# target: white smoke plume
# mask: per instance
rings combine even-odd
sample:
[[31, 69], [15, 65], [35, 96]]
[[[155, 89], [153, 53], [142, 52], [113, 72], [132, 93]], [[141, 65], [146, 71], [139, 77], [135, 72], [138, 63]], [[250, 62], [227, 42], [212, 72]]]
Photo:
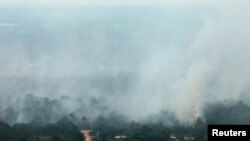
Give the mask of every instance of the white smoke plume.
[[176, 114], [180, 121], [186, 124], [192, 123], [199, 118], [203, 118], [203, 109], [207, 102], [215, 102], [227, 100], [245, 100], [249, 99], [248, 92], [250, 79], [247, 74], [249, 69], [249, 65], [250, 59], [248, 55], [250, 53], [248, 37], [250, 36], [250, 31], [247, 24], [250, 22], [247, 16], [246, 10], [232, 9], [224, 9], [219, 12], [219, 17], [214, 16], [213, 19], [206, 17], [205, 20], [205, 26], [199, 33], [194, 41], [190, 46], [187, 53], [187, 59], [190, 61], [188, 67], [186, 74], [181, 80], [176, 88], [180, 95], [174, 103], [173, 103]]
[[[30, 12], [21, 13], [19, 19], [12, 15], [6, 15], [3, 19], [10, 20], [3, 23], [14, 23], [15, 26], [6, 27], [0, 26], [1, 33], [0, 52], [0, 77], [1, 113], [9, 106], [20, 111], [16, 122], [29, 122], [22, 108], [26, 106], [21, 102], [15, 103], [29, 93], [42, 97], [48, 97], [53, 100], [66, 95], [71, 96], [71, 100], [62, 99], [65, 103], [62, 110], [57, 112], [59, 117], [63, 112], [74, 113], [80, 117], [81, 113], [88, 114], [94, 117], [100, 114], [105, 114], [106, 110], [119, 112], [132, 120], [143, 120], [150, 116], [166, 110], [173, 112], [180, 123], [192, 125], [199, 118], [203, 118], [203, 110], [207, 103], [228, 100], [245, 100], [250, 99], [248, 95], [250, 78], [248, 74], [250, 64], [249, 21], [249, 10], [229, 7], [224, 9], [212, 8], [188, 7], [184, 9], [175, 7], [171, 9], [163, 8], [159, 10], [147, 8], [141, 9], [133, 8], [129, 9], [123, 8], [84, 9], [81, 16], [81, 9], [61, 11], [54, 10]], [[84, 101], [79, 103], [79, 98]], [[6, 103], [5, 99], [9, 99]]]

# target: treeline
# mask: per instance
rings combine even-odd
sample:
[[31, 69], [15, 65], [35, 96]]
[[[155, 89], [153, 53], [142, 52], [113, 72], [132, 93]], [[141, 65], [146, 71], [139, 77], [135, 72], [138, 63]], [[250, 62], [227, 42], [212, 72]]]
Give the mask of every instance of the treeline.
[[[172, 137], [176, 137], [176, 139], [183, 140], [187, 137], [192, 137], [196, 141], [201, 141], [206, 139], [205, 130], [205, 123], [199, 124], [192, 127], [169, 127], [161, 123], [147, 123], [127, 122], [122, 124], [114, 125], [118, 121], [114, 121], [114, 124], [103, 123], [96, 125], [91, 130], [96, 131], [96, 135], [99, 141], [176, 141]], [[4, 122], [0, 122], [0, 140], [3, 141], [82, 141], [83, 137], [80, 132], [80, 125], [76, 125], [71, 122], [68, 118], [64, 118], [54, 124], [43, 125], [35, 123], [18, 123], [11, 126]], [[109, 120], [111, 119], [105, 118], [101, 120]], [[115, 138], [120, 136], [124, 138]], [[99, 124], [101, 117], [99, 117]], [[98, 122], [94, 120], [95, 124]]]
[[17, 123], [12, 126], [10, 126], [6, 123], [4, 122], [0, 122], [0, 140], [3, 141], [82, 141], [82, 136], [79, 131], [79, 130], [76, 125], [75, 125], [71, 122], [65, 119], [61, 119], [61, 120], [54, 124], [50, 124], [44, 125], [33, 123]]
[[241, 101], [237, 102], [233, 102], [235, 103], [229, 102], [213, 104], [210, 104], [205, 110], [205, 115], [206, 121], [207, 123], [218, 124], [249, 124], [250, 122], [250, 106], [249, 106], [245, 103]]
[[11, 125], [15, 123], [27, 123], [36, 122], [41, 124], [45, 124], [54, 123], [61, 119], [63, 117], [68, 117], [72, 119], [69, 119], [76, 124], [81, 121], [82, 117], [86, 117], [85, 115], [97, 116], [95, 113], [100, 114], [106, 113], [106, 106], [103, 104], [101, 99], [95, 97], [91, 98], [87, 101], [82, 99], [73, 99], [68, 96], [62, 96], [57, 99], [50, 99], [47, 97], [40, 97], [29, 94], [22, 98], [13, 99], [9, 98], [5, 99], [0, 99], [0, 121], [4, 121]]
[[100, 116], [95, 120], [93, 121], [93, 125], [92, 127], [94, 131], [98, 131], [98, 135], [99, 141], [118, 141], [120, 140], [113, 137], [118, 136], [123, 136], [128, 137], [123, 139], [123, 140], [130, 141], [174, 141], [178, 140], [183, 141], [185, 140], [204, 141], [206, 140], [206, 123], [200, 119], [193, 125], [191, 126], [185, 126], [178, 124], [171, 126], [165, 124], [161, 122], [154, 122], [156, 123], [148, 122], [142, 122], [144, 123], [132, 121], [128, 122], [124, 122], [123, 118], [122, 118], [117, 115], [113, 114], [108, 117], [104, 117]]
[[[204, 116], [197, 120], [194, 125], [181, 125], [176, 119], [173, 114], [165, 111], [158, 115], [158, 120], [151, 120], [140, 122], [131, 121], [126, 118], [126, 115], [121, 115], [115, 112], [102, 114], [92, 117], [84, 116], [90, 114], [89, 111], [85, 111], [86, 108], [82, 100], [71, 100], [70, 97], [62, 97], [58, 100], [52, 100], [42, 97], [36, 97], [30, 94], [24, 98], [24, 102], [20, 108], [19, 106], [19, 111], [12, 107], [8, 107], [3, 111], [0, 112], [0, 141], [75, 141], [84, 140], [80, 132], [81, 129], [91, 129], [97, 132], [98, 141], [118, 141], [122, 140], [129, 141], [173, 141], [177, 140], [184, 141], [206, 141], [206, 132], [207, 124], [250, 124], [250, 108], [245, 102], [226, 102], [209, 104], [204, 110]], [[89, 103], [96, 110], [105, 111], [105, 106], [97, 99], [92, 99]], [[72, 102], [79, 102], [76, 104], [83, 104], [78, 108], [72, 111], [63, 108]]]
[[[122, 135], [129, 136], [124, 140], [131, 141], [173, 141], [177, 140], [182, 141], [207, 141], [207, 124], [250, 124], [250, 106], [241, 101], [235, 102], [230, 102], [214, 103], [208, 104], [204, 111], [204, 117], [197, 119], [196, 123], [192, 125], [183, 125], [179, 123], [175, 120], [171, 121], [174, 123], [170, 125], [160, 121], [156, 122], [146, 122], [140, 123], [132, 121], [127, 121], [125, 117], [117, 114], [113, 113], [108, 116], [104, 117], [105, 116], [100, 116], [93, 121], [92, 125], [92, 129], [99, 132], [99, 141], [115, 141], [114, 137], [117, 135]], [[172, 116], [171, 113], [166, 112], [162, 112], [161, 118]]]

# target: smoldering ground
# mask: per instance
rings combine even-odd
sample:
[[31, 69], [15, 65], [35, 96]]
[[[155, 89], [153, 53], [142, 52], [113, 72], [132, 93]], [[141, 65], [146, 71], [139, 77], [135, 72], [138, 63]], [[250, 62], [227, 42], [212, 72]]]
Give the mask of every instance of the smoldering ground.
[[[4, 8], [0, 12], [2, 16], [0, 27], [0, 35], [1, 39], [0, 46], [0, 70], [1, 118], [7, 120], [12, 123], [17, 122], [30, 122], [41, 113], [48, 110], [52, 117], [46, 119], [54, 122], [63, 116], [72, 113], [77, 117], [87, 116], [93, 118], [99, 115], [115, 112], [124, 115], [131, 120], [141, 121], [165, 111], [173, 113], [177, 121], [183, 124], [192, 124], [199, 118], [203, 118], [205, 106], [209, 103], [214, 103], [226, 100], [243, 100], [248, 103], [249, 78], [248, 73], [250, 63], [249, 52], [249, 19], [248, 10], [241, 8], [233, 8], [229, 7], [224, 9], [217, 8], [181, 7], [167, 8], [129, 7], [115, 7], [109, 8], [90, 8], [58, 9], [48, 8], [36, 10], [31, 8], [27, 9]], [[32, 107], [37, 107], [42, 111], [32, 111]], [[8, 115], [16, 115], [9, 119]]]

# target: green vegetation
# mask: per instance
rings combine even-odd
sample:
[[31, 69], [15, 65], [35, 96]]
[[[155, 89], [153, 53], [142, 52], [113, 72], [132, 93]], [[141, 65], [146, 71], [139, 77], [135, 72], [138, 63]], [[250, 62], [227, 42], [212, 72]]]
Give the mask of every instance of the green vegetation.
[[14, 124], [11, 128], [7, 123], [3, 122], [0, 122], [0, 140], [3, 141], [82, 141], [82, 137], [79, 131], [75, 125], [72, 122], [64, 120], [61, 120], [55, 124], [41, 125], [33, 123], [26, 124], [22, 123]]
[[[250, 108], [245, 102], [226, 102], [208, 105], [204, 110], [204, 118], [198, 119], [194, 125], [181, 125], [171, 113], [163, 112], [157, 116], [159, 120], [156, 123], [150, 120], [142, 122], [129, 121], [126, 117], [116, 113], [112, 113], [104, 115], [100, 115], [93, 119], [83, 116], [80, 119], [74, 112], [64, 116], [55, 122], [51, 122], [52, 116], [56, 116], [56, 113], [52, 113], [51, 109], [58, 105], [61, 108], [58, 101], [54, 101], [44, 98], [39, 99], [29, 94], [26, 98], [26, 102], [29, 103], [35, 102], [34, 106], [25, 105], [24, 111], [25, 115], [29, 119], [27, 123], [16, 123], [12, 124], [16, 119], [18, 112], [10, 108], [7, 109], [0, 117], [0, 141], [82, 141], [83, 137], [80, 131], [82, 129], [92, 129], [96, 134], [97, 141], [177, 141], [175, 140], [184, 141], [206, 141], [206, 132], [207, 124], [250, 124]], [[165, 122], [161, 119], [168, 119], [173, 124], [169, 124], [170, 122]], [[69, 99], [65, 96], [64, 101]], [[41, 103], [47, 103], [45, 104], [39, 104]]]

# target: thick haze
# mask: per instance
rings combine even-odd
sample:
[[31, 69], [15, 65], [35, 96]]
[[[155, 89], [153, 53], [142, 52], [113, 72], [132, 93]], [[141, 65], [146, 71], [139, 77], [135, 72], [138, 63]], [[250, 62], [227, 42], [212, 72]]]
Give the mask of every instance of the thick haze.
[[82, 6], [217, 6], [221, 7], [230, 6], [246, 6], [250, 4], [248, 0], [236, 0], [238, 1], [232, 0], [173, 0], [123, 0], [34, 0], [10, 0], [6, 1], [4, 0], [0, 0], [0, 5], [7, 6], [60, 6]]
[[[177, 118], [181, 123], [190, 124], [203, 117], [203, 110], [207, 103], [229, 100], [249, 100], [250, 76], [248, 75], [250, 63], [250, 55], [249, 40], [250, 35], [249, 21], [249, 9], [229, 7], [225, 8], [203, 7], [176, 7], [156, 8], [150, 7], [112, 7], [58, 8], [17, 8], [0, 8], [0, 79], [1, 111], [5, 111], [6, 107], [11, 107], [20, 112], [17, 118], [17, 122], [26, 121], [21, 107], [28, 103], [22, 102], [23, 97], [30, 93], [36, 96], [58, 99], [62, 96], [70, 96], [72, 101], [64, 104], [64, 108], [59, 113], [65, 112], [69, 113], [76, 112], [81, 117], [81, 112], [96, 115], [107, 112], [91, 106], [91, 101], [109, 112], [114, 111], [124, 115], [133, 120], [142, 120], [166, 110], [174, 113]], [[80, 97], [84, 103], [76, 102]]]

